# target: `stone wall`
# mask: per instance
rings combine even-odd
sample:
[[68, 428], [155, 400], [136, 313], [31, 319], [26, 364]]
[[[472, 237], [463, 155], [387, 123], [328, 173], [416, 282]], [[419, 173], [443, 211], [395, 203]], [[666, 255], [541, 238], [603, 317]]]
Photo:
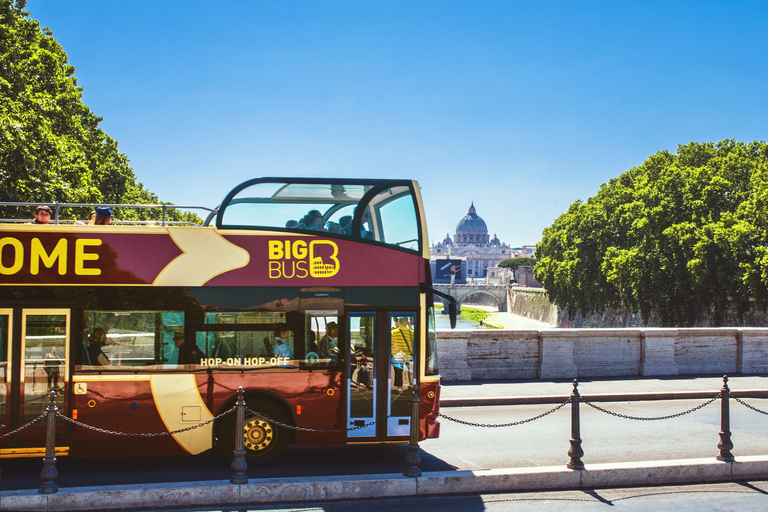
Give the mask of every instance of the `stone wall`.
[[549, 379], [562, 378], [704, 374], [768, 373], [768, 328], [626, 328], [620, 329], [476, 330], [438, 330], [438, 358], [441, 376], [446, 380], [514, 379], [533, 378]]

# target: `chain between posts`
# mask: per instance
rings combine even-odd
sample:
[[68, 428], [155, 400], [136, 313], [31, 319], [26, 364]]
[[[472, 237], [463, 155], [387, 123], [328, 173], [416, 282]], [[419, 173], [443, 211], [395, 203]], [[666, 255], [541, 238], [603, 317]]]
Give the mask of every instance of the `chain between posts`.
[[199, 428], [215, 421], [231, 413], [236, 411], [236, 406], [233, 407], [210, 419], [195, 425], [172, 431], [149, 433], [127, 433], [104, 429], [83, 423], [68, 417], [62, 414], [57, 412], [56, 415], [66, 421], [72, 424], [101, 433], [112, 435], [128, 437], [142, 437], [146, 438], [172, 435], [193, 430]]
[[36, 418], [14, 430], [2, 435], [0, 435], [0, 439], [14, 435], [20, 432], [36, 423], [46, 417], [47, 413], [45, 412]]
[[759, 409], [739, 399], [738, 397], [731, 395], [730, 398], [731, 398], [742, 405], [755, 412], [757, 412], [761, 414], [768, 415], [768, 412]]
[[722, 397], [722, 393], [718, 393], [716, 396], [697, 406], [686, 411], [670, 415], [658, 417], [639, 417], [621, 414], [600, 407], [586, 400], [582, 396], [581, 402], [586, 404], [595, 409], [610, 415], [625, 419], [638, 420], [644, 421], [661, 420], [669, 419], [679, 417], [693, 412], [707, 406]]
[[422, 404], [420, 404], [421, 407], [429, 412], [438, 416], [454, 422], [470, 426], [490, 428], [494, 428], [514, 426], [530, 422], [542, 418], [560, 409], [570, 403], [572, 402], [570, 396], [567, 400], [546, 412], [531, 418], [515, 422], [500, 424], [486, 424], [469, 422], [448, 416], [442, 413], [437, 412]]

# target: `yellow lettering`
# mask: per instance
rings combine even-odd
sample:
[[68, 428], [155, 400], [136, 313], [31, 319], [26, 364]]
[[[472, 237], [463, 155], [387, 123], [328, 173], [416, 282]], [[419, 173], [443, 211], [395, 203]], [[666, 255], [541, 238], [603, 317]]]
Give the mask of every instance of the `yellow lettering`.
[[[24, 252], [22, 244], [18, 239], [7, 237], [0, 239], [0, 274], [5, 275], [11, 275], [17, 273], [22, 268]], [[7, 244], [15, 249], [14, 262], [10, 267], [5, 267], [2, 263], [2, 251]]]
[[99, 239], [76, 239], [75, 256], [75, 266], [74, 270], [76, 275], [101, 275], [101, 269], [95, 268], [85, 268], [83, 264], [87, 261], [94, 261], [99, 259], [99, 255], [92, 253], [86, 253], [84, 249], [88, 246], [100, 246], [103, 242]]
[[278, 261], [270, 261], [269, 264], [269, 277], [272, 278], [277, 278], [281, 277], [281, 263]]
[[289, 240], [285, 240], [285, 248], [284, 252], [285, 256], [286, 259], [290, 259], [291, 251], [291, 241]]
[[271, 358], [269, 362], [271, 364], [269, 365], [275, 366], [279, 363], [279, 359], [281, 358]]
[[297, 272], [297, 277], [300, 278], [305, 278], [307, 277], [309, 273], [306, 267], [307, 263], [306, 261], [298, 261], [296, 265], [297, 270], [301, 271], [304, 273], [302, 274], [298, 274]]
[[50, 254], [47, 253], [41, 242], [38, 238], [33, 238], [31, 243], [30, 264], [30, 271], [31, 275], [38, 275], [41, 261], [46, 268], [51, 268], [58, 258], [58, 271], [59, 275], [66, 275], [67, 253], [67, 240], [61, 238]]
[[[310, 273], [312, 277], [321, 278], [331, 277], [338, 273], [340, 266], [339, 261], [337, 257], [338, 253], [338, 247], [334, 242], [326, 240], [318, 240], [310, 243]], [[328, 245], [332, 247], [333, 253], [328, 257], [332, 263], [325, 262], [322, 257], [317, 257], [314, 255], [316, 247], [322, 245]]]
[[258, 365], [263, 365], [265, 363], [266, 359], [262, 357], [261, 356], [258, 360]]
[[296, 240], [293, 245], [293, 255], [295, 259], [302, 259], [306, 258], [307, 254], [307, 245], [305, 241], [301, 240]]
[[268, 252], [269, 254], [268, 259], [273, 260], [278, 259], [282, 259], [284, 254], [282, 242], [278, 241], [268, 241]]

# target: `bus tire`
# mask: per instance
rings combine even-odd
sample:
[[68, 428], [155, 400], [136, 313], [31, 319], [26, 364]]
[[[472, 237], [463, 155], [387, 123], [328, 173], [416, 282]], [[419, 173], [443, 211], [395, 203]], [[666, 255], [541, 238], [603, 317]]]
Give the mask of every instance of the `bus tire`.
[[[252, 461], [269, 461], [275, 459], [287, 448], [290, 438], [290, 433], [288, 429], [277, 425], [269, 421], [269, 419], [285, 424], [291, 423], [285, 412], [276, 404], [262, 400], [246, 399], [247, 406], [250, 411], [246, 410], [243, 435], [246, 458]], [[232, 459], [235, 446], [235, 435], [236, 413], [232, 413], [221, 419], [216, 429], [217, 433], [218, 444], [225, 456]]]

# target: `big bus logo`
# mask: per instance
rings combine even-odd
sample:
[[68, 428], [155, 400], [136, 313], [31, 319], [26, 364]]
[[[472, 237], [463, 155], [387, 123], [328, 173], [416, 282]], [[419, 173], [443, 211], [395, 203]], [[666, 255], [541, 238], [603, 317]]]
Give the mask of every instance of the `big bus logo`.
[[310, 276], [314, 278], [324, 278], [331, 277], [337, 274], [340, 268], [340, 263], [338, 259], [338, 246], [330, 240], [315, 240], [308, 243], [303, 240], [290, 240], [280, 241], [270, 240], [268, 244], [269, 278], [305, 278]]

